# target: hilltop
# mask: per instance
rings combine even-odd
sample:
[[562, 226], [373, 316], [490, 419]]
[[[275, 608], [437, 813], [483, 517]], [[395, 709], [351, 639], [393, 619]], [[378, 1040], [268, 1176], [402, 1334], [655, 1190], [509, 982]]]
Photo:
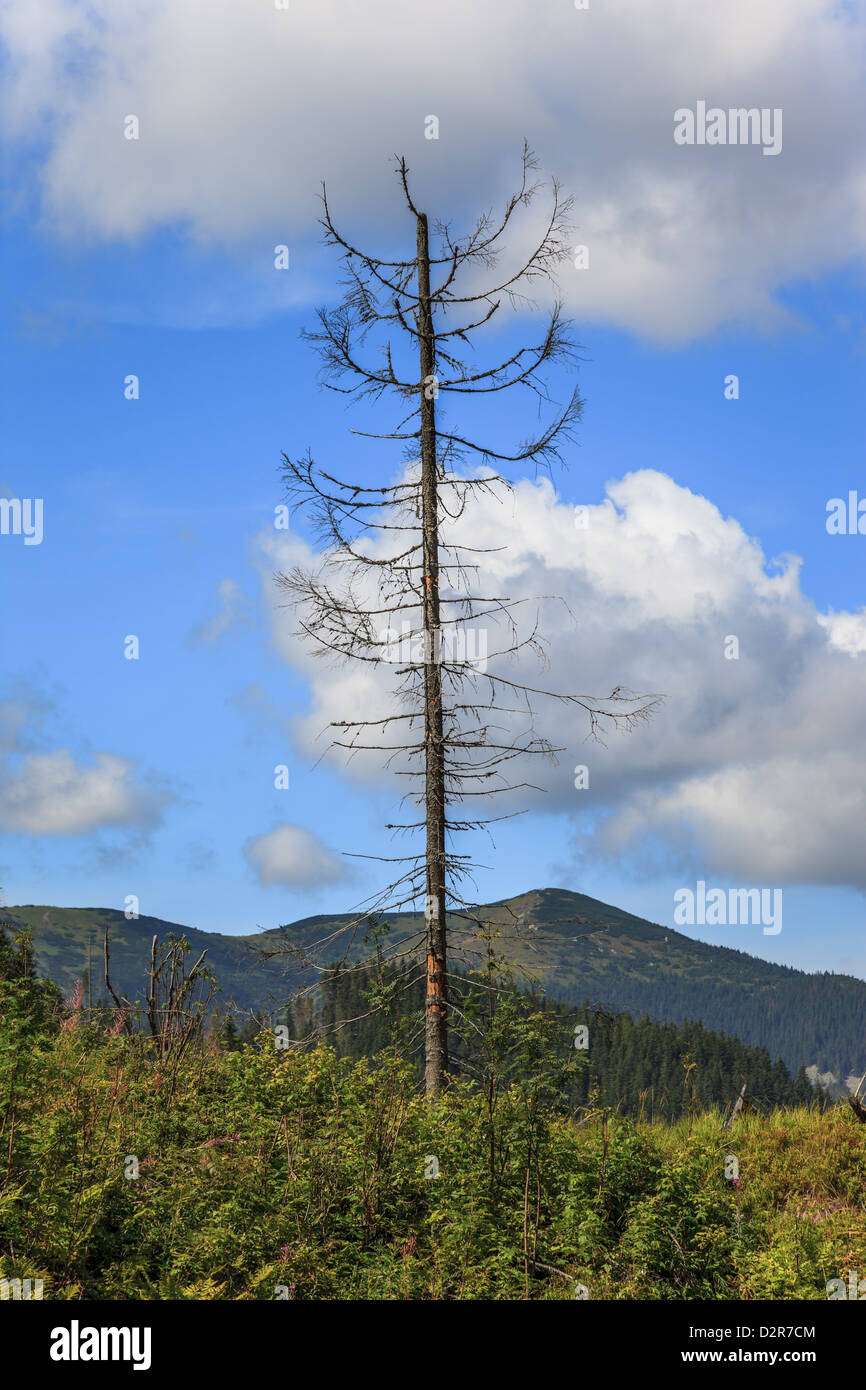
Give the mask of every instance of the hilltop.
[[[840, 974], [806, 972], [762, 960], [738, 949], [707, 944], [574, 891], [546, 888], [477, 907], [472, 915], [502, 927], [501, 949], [534, 975], [552, 999], [576, 1005], [586, 1002], [663, 1021], [699, 1020], [707, 1027], [762, 1046], [792, 1069], [812, 1065], [840, 1076], [866, 1071], [866, 982]], [[92, 937], [94, 999], [103, 994], [102, 933], [110, 928], [112, 978], [132, 999], [140, 995], [152, 936], [183, 932], [197, 954], [204, 950], [222, 988], [221, 1006], [252, 1010], [281, 1003], [301, 977], [286, 947], [309, 945], [353, 920], [351, 914], [319, 914], [274, 930], [243, 936], [214, 933], [148, 916], [127, 922], [122, 912], [99, 908], [60, 908], [28, 905], [6, 908], [5, 919], [30, 925], [41, 970], [68, 990], [87, 968], [88, 938]], [[422, 924], [413, 913], [389, 916], [395, 938], [407, 935]], [[367, 950], [358, 940], [350, 954], [357, 958]], [[464, 925], [455, 920], [457, 942], [464, 939]]]

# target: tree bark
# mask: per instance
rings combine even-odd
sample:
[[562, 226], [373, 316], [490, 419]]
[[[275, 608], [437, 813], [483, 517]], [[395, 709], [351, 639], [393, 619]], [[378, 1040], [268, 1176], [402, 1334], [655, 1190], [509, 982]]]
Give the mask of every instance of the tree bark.
[[445, 767], [444, 758], [439, 587], [439, 526], [434, 364], [435, 342], [431, 307], [428, 226], [426, 214], [417, 214], [417, 244], [418, 322], [420, 357], [421, 479], [423, 551], [423, 618], [424, 640], [426, 879], [425, 925], [426, 933], [425, 1082], [427, 1097], [436, 1097], [443, 1088], [448, 1066], [445, 900]]
[[735, 1102], [731, 1113], [724, 1125], [723, 1128], [727, 1130], [732, 1130], [734, 1121], [746, 1105], [745, 1097], [746, 1087], [745, 1081], [742, 1086], [739, 1094]]

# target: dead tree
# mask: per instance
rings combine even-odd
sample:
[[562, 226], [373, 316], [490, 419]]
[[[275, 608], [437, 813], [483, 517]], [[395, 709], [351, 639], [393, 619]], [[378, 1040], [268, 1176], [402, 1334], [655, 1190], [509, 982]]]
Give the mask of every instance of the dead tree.
[[136, 1022], [146, 1023], [153, 1053], [161, 1060], [171, 1059], [177, 1065], [192, 1043], [200, 1038], [216, 987], [212, 972], [204, 964], [207, 950], [203, 951], [187, 974], [186, 959], [190, 946], [186, 938], [172, 934], [161, 945], [156, 935], [152, 937], [145, 1003], [142, 1007], [134, 1004], [125, 996], [119, 997], [112, 983], [109, 968], [109, 933], [106, 927], [104, 935], [104, 963], [106, 987], [115, 1005], [117, 1025], [131, 1037], [136, 1036]]
[[[487, 593], [479, 577], [484, 549], [467, 544], [460, 526], [478, 500], [500, 497], [511, 487], [500, 466], [552, 466], [581, 416], [582, 400], [574, 384], [560, 406], [550, 397], [548, 371], [557, 365], [572, 373], [578, 354], [558, 298], [534, 341], [489, 366], [475, 365], [474, 340], [503, 310], [534, 308], [525, 291], [538, 282], [554, 286], [553, 273], [568, 252], [570, 202], [553, 181], [548, 215], [533, 249], [513, 269], [500, 272], [506, 231], [539, 192], [533, 154], [524, 146], [521, 183], [498, 219], [487, 211], [464, 238], [453, 236], [449, 224], [434, 223], [435, 246], [431, 252], [429, 218], [415, 203], [404, 159], [395, 166], [415, 236], [413, 253], [394, 261], [361, 250], [336, 227], [324, 187], [322, 224], [327, 244], [341, 252], [346, 293], [337, 308], [319, 310], [317, 329], [304, 335], [322, 355], [324, 384], [359, 401], [395, 397], [403, 412], [397, 426], [385, 433], [353, 431], [366, 437], [399, 442], [405, 449], [402, 481], [375, 487], [336, 477], [307, 457], [283, 457], [288, 499], [294, 507], [308, 506], [322, 550], [318, 567], [276, 576], [299, 617], [299, 633], [318, 655], [391, 669], [390, 707], [380, 718], [349, 718], [333, 724], [333, 746], [354, 753], [375, 750], [411, 785], [405, 800], [420, 807], [420, 816], [387, 828], [397, 833], [423, 833], [424, 848], [385, 862], [401, 865], [394, 880], [358, 918], [424, 901], [425, 1051], [427, 1094], [438, 1095], [448, 1074], [448, 918], [466, 907], [460, 888], [472, 868], [469, 856], [454, 850], [454, 836], [521, 813], [474, 814], [475, 799], [512, 795], [519, 787], [505, 767], [524, 754], [552, 758], [559, 749], [534, 730], [534, 701], [542, 696], [583, 712], [593, 737], [606, 729], [627, 729], [650, 714], [659, 697], [638, 695], [618, 685], [605, 697], [539, 690], [509, 678], [508, 666], [520, 651], [543, 655], [537, 615], [522, 610], [534, 601]], [[513, 388], [530, 394], [547, 420], [533, 437], [508, 453], [452, 427], [439, 405], [471, 395], [491, 397]], [[475, 643], [492, 630], [499, 647], [479, 662]], [[403, 624], [395, 649], [393, 623]], [[373, 329], [385, 340], [370, 344]]]
[[751, 1108], [745, 1097], [747, 1086], [745, 1081], [742, 1086], [730, 1113], [723, 1126], [724, 1130], [732, 1130], [734, 1122], [741, 1113], [744, 1113]]
[[857, 1118], [862, 1123], [866, 1123], [866, 1109], [860, 1099], [860, 1092], [866, 1078], [866, 1074], [863, 1075], [854, 1093], [849, 1096], [849, 1104]]

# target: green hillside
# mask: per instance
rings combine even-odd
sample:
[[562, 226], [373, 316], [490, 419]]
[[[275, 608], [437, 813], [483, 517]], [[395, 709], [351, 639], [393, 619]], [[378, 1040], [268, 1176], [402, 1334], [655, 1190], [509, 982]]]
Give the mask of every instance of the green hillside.
[[[543, 889], [477, 908], [476, 917], [502, 927], [502, 949], [536, 977], [552, 999], [578, 1005], [587, 1002], [676, 1024], [688, 1018], [766, 1049], [772, 1057], [781, 1057], [790, 1069], [812, 1065], [840, 1076], [866, 1071], [866, 983], [850, 976], [807, 973], [768, 962], [739, 950], [702, 943], [584, 895], [564, 890]], [[222, 986], [221, 1006], [249, 1010], [278, 1007], [302, 978], [288, 947], [309, 946], [353, 919], [348, 915], [310, 917], [274, 931], [244, 936], [220, 935], [148, 917], [129, 922], [120, 911], [23, 906], [8, 909], [7, 915], [32, 927], [41, 970], [68, 990], [86, 970], [89, 934], [93, 935], [93, 999], [103, 995], [102, 940], [106, 925], [111, 937], [111, 969], [117, 985], [133, 999], [140, 993], [151, 936], [183, 931], [196, 952], [208, 948], [208, 961]], [[470, 940], [471, 926], [454, 918], [456, 969], [469, 958], [459, 947]], [[420, 918], [398, 913], [389, 919], [396, 939], [420, 927]], [[319, 957], [333, 960], [344, 946], [342, 937]], [[357, 938], [349, 955], [357, 958], [367, 950]]]
[[234, 1005], [240, 1010], [258, 1009], [287, 994], [288, 987], [278, 963], [261, 960], [250, 939], [207, 932], [147, 915], [129, 922], [121, 911], [98, 908], [61, 908], [29, 905], [6, 908], [0, 915], [5, 922], [26, 924], [31, 928], [38, 961], [39, 973], [52, 979], [68, 992], [88, 969], [88, 941], [92, 951], [94, 1001], [105, 996], [103, 957], [104, 931], [109, 929], [111, 982], [117, 990], [134, 1000], [141, 995], [153, 935], [163, 939], [173, 932], [187, 937], [196, 955], [207, 948], [207, 960], [221, 986], [220, 1007]]

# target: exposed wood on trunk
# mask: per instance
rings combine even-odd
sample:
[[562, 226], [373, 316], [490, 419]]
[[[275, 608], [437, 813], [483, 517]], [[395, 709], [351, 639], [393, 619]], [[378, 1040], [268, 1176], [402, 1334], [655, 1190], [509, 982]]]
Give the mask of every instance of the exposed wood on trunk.
[[742, 1111], [746, 1108], [747, 1104], [745, 1100], [746, 1087], [746, 1083], [744, 1082], [730, 1114], [724, 1125], [724, 1130], [731, 1130], [735, 1120]]

